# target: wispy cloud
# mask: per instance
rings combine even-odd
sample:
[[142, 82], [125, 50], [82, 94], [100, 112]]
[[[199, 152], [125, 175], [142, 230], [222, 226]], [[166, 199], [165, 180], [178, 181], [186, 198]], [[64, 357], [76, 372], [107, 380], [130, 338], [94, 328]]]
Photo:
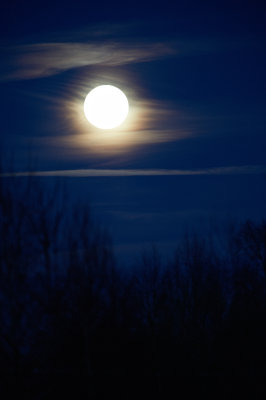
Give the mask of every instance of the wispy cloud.
[[211, 175], [231, 175], [254, 174], [266, 174], [266, 166], [261, 166], [247, 165], [245, 166], [234, 166], [210, 168], [205, 169], [191, 170], [169, 169], [84, 169], [66, 170], [62, 170], [26, 172], [21, 172], [1, 173], [0, 177], [24, 177], [28, 176], [49, 177], [100, 177], [119, 177], [142, 176], [176, 176]]
[[229, 40], [223, 37], [214, 38], [204, 37], [188, 38], [165, 35], [161, 20], [158, 36], [158, 24], [154, 25], [145, 21], [145, 23], [98, 25], [78, 31], [59, 32], [45, 37], [35, 37], [13, 45], [1, 47], [0, 81], [5, 81], [37, 78], [51, 76], [70, 69], [89, 66], [119, 66], [132, 63], [147, 62], [164, 57], [175, 55], [195, 55], [226, 50], [230, 47], [240, 47], [237, 38]]
[[127, 43], [112, 41], [114, 42], [93, 42], [89, 43], [79, 42], [50, 42], [44, 43], [26, 44], [5, 49], [1, 70], [1, 74], [0, 79], [3, 81], [25, 79], [31, 79], [54, 75], [67, 70], [80, 67], [100, 65], [98, 66], [116, 66], [139, 62], [146, 62], [176, 53], [176, 49], [169, 44], [157, 42], [155, 43]]

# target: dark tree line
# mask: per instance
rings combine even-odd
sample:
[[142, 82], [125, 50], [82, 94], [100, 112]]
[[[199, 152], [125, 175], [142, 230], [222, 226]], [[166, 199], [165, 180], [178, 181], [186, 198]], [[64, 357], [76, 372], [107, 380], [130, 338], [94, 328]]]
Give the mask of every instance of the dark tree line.
[[74, 205], [67, 201], [65, 193], [55, 183], [54, 188], [43, 188], [43, 181], [35, 177], [10, 179], [3, 176], [0, 180], [0, 376], [10, 382], [14, 379], [33, 393], [32, 398], [48, 398], [55, 388], [51, 382], [52, 378], [66, 391], [73, 390], [87, 396], [95, 391], [95, 382], [100, 382], [103, 376], [151, 376], [158, 385], [167, 376], [257, 376], [266, 374], [266, 222], [245, 222], [231, 227], [220, 246], [215, 239], [215, 233], [209, 238], [186, 236], [169, 262], [163, 262], [155, 247], [140, 256], [139, 263], [128, 270], [116, 265], [109, 234], [95, 223], [88, 207]]

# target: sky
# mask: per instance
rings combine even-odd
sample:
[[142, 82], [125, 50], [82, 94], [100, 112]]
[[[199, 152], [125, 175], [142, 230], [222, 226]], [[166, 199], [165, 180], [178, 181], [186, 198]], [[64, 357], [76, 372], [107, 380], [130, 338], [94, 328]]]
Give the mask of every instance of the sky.
[[[266, 7], [263, 2], [251, 1], [210, 2], [206, 1], [124, 2], [48, 1], [33, 2], [7, 1], [1, 5], [0, 22], [0, 38], [1, 60], [0, 71], [1, 105], [0, 110], [2, 159], [11, 166], [7, 172], [26, 174], [33, 165], [45, 185], [56, 177], [66, 181], [72, 195], [77, 201], [90, 203], [96, 216], [110, 230], [118, 257], [122, 260], [131, 260], [136, 252], [151, 244], [156, 244], [166, 254], [171, 252], [184, 231], [196, 229], [205, 233], [210, 225], [218, 225], [230, 220], [251, 218], [259, 220], [266, 217], [266, 141], [265, 137], [266, 117], [266, 45]], [[118, 128], [111, 131], [98, 130], [89, 124], [83, 113], [83, 103], [88, 92], [100, 84], [109, 84], [119, 87], [127, 96], [130, 109], [127, 120]]]

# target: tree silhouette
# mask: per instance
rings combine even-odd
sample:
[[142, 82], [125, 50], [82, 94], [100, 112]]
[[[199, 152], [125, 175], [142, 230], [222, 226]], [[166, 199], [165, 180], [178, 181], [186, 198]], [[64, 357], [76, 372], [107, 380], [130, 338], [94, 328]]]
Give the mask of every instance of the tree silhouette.
[[266, 348], [266, 274], [265, 270], [266, 222], [248, 221], [234, 225], [227, 236], [222, 238], [223, 244], [217, 246], [217, 238], [212, 237], [184, 236], [171, 259], [163, 261], [156, 246], [144, 252], [131, 269], [117, 266], [109, 234], [96, 223], [89, 207], [73, 205], [71, 201], [66, 201], [66, 192], [56, 181], [53, 187], [34, 175], [26, 178], [9, 178], [0, 176], [0, 369], [2, 375], [20, 380], [28, 391], [31, 386], [36, 398], [50, 396], [63, 382], [64, 393], [77, 393], [77, 387], [81, 396], [95, 395], [104, 375], [129, 377], [136, 374], [153, 377], [155, 391], [161, 389], [165, 376], [211, 376], [240, 375], [255, 376], [265, 374]]

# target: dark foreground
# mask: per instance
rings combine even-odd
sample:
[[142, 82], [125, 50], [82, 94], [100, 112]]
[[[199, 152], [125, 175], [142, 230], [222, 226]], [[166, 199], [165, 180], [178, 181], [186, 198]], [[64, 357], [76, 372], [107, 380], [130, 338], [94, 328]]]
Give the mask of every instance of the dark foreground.
[[110, 395], [126, 398], [136, 396], [172, 398], [166, 395], [171, 388], [176, 394], [185, 389], [186, 397], [206, 396], [213, 391], [214, 398], [239, 398], [250, 392], [250, 398], [262, 398], [266, 367], [266, 222], [248, 222], [228, 226], [221, 236], [215, 231], [205, 238], [186, 237], [168, 262], [162, 262], [158, 251], [154, 248], [146, 252], [129, 270], [116, 265], [109, 237], [104, 230], [96, 226], [89, 210], [73, 207], [63, 210], [58, 192], [44, 193], [38, 184], [31, 182], [20, 186], [1, 182], [0, 203], [0, 275], [0, 378], [2, 398], [59, 399], [69, 396], [76, 398], [105, 398]]

